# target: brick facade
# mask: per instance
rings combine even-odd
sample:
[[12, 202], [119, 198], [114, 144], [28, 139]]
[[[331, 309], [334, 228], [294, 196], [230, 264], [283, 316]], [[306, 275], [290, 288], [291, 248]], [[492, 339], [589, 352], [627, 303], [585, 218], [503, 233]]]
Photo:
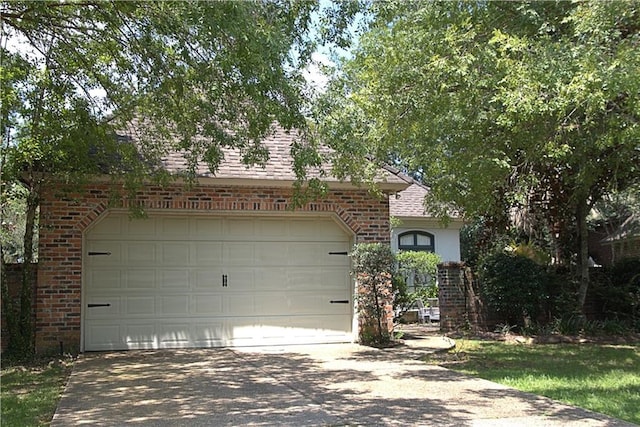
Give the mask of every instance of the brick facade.
[[[41, 352], [60, 349], [60, 342], [66, 351], [78, 351], [80, 347], [81, 325], [82, 251], [83, 233], [87, 227], [107, 212], [108, 208], [128, 208], [138, 206], [150, 211], [230, 213], [236, 212], [275, 213], [288, 211], [291, 207], [292, 193], [291, 188], [260, 188], [198, 185], [185, 190], [184, 186], [151, 187], [137, 195], [136, 200], [112, 199], [114, 187], [107, 184], [91, 186], [76, 194], [63, 193], [55, 189], [49, 189], [41, 202], [38, 281], [36, 296], [36, 351]], [[330, 190], [324, 200], [310, 202], [295, 212], [334, 212], [355, 235], [355, 243], [366, 242], [389, 242], [389, 210], [387, 198], [377, 199], [365, 190], [356, 189], [352, 190]]]

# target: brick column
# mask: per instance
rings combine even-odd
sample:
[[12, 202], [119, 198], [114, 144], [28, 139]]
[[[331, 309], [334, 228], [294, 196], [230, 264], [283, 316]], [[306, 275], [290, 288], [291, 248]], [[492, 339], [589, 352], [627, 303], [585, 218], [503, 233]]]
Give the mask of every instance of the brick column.
[[466, 325], [467, 319], [467, 298], [465, 286], [464, 275], [465, 267], [464, 263], [452, 262], [438, 264], [439, 308], [440, 306], [440, 323], [441, 331], [447, 332], [456, 330]]
[[469, 327], [473, 329], [485, 328], [487, 324], [486, 316], [486, 310], [483, 305], [471, 270], [462, 262], [447, 262], [438, 265], [439, 304], [440, 308], [440, 321], [441, 331], [447, 332]]

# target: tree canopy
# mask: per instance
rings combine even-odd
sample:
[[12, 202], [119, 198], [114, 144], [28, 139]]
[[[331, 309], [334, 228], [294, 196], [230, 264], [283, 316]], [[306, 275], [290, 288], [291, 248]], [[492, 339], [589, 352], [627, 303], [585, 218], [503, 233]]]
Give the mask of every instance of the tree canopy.
[[367, 32], [363, 34], [352, 57], [341, 64], [326, 96], [317, 108], [319, 135], [335, 149], [336, 170], [365, 177], [362, 158], [369, 157], [395, 164], [430, 185], [430, 207], [445, 215], [452, 204], [467, 216], [489, 215], [507, 222], [514, 211], [526, 212], [532, 229], [546, 227], [557, 240], [556, 256], [562, 263], [577, 259], [583, 275], [579, 299], [581, 305], [586, 291], [586, 218], [591, 206], [611, 190], [622, 190], [640, 179], [640, 4], [632, 1], [612, 2], [408, 2], [373, 4], [375, 15]]
[[[2, 3], [2, 74], [3, 94], [2, 131], [24, 146], [31, 140], [30, 155], [60, 161], [48, 171], [59, 171], [65, 164], [75, 171], [88, 159], [79, 162], [73, 156], [88, 152], [82, 141], [93, 146], [92, 157], [113, 139], [113, 131], [130, 123], [134, 118], [142, 123], [139, 137], [143, 142], [139, 147], [152, 159], [164, 149], [185, 150], [193, 172], [197, 160], [204, 160], [213, 170], [220, 164], [220, 147], [240, 148], [248, 163], [266, 161], [266, 153], [259, 143], [275, 121], [287, 128], [302, 124], [303, 81], [300, 71], [309, 59], [313, 44], [307, 34], [314, 3], [279, 1], [223, 2], [12, 2]], [[122, 160], [135, 160], [132, 153], [122, 153]]]

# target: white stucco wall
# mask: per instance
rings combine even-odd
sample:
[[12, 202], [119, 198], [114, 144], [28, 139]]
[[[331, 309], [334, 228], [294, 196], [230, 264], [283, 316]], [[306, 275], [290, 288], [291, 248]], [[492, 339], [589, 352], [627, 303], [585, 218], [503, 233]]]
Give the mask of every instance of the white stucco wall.
[[434, 236], [435, 252], [441, 256], [443, 262], [448, 261], [460, 262], [460, 229], [463, 225], [462, 221], [452, 221], [445, 229], [437, 220], [432, 219], [400, 218], [401, 224], [392, 230], [391, 243], [391, 247], [394, 252], [398, 252], [398, 235], [408, 231], [422, 231], [430, 233]]

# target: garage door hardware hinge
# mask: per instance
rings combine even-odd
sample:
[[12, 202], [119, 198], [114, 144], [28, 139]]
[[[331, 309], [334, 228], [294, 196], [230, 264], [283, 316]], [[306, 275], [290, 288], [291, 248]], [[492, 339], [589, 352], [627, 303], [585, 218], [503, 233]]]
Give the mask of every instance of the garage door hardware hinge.
[[106, 255], [106, 256], [111, 255], [111, 252], [99, 252], [91, 251], [87, 253], [89, 256]]
[[223, 275], [222, 278], [223, 282], [222, 283], [222, 287], [227, 287], [228, 285], [227, 275]]
[[109, 307], [112, 305], [109, 303], [89, 303], [88, 306], [89, 308], [98, 307]]
[[331, 300], [330, 303], [335, 304], [348, 304], [349, 302], [349, 300]]
[[348, 254], [347, 250], [342, 252], [330, 252], [327, 254], [332, 255], [340, 255], [347, 256]]

